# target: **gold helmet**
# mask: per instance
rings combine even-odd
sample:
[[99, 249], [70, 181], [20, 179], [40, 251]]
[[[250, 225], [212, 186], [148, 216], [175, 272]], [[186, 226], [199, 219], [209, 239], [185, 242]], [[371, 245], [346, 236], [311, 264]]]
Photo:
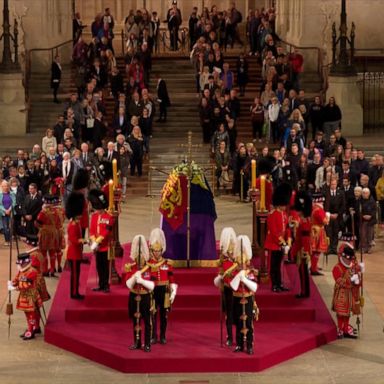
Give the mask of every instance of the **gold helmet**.
[[149, 244], [150, 250], [155, 251], [161, 251], [163, 254], [166, 250], [166, 242], [164, 233], [162, 229], [158, 228], [154, 228], [151, 232], [149, 239]]
[[234, 253], [236, 260], [240, 265], [244, 263], [246, 263], [252, 259], [252, 250], [251, 243], [248, 237], [249, 236], [241, 235], [237, 237]]
[[149, 250], [148, 245], [144, 236], [142, 235], [137, 235], [133, 238], [131, 246], [131, 251], [130, 256], [132, 260], [134, 260], [138, 261], [139, 253], [140, 255], [141, 260], [148, 261], [149, 259]]
[[233, 228], [231, 227], [224, 227], [221, 233], [220, 240], [220, 249], [223, 254], [233, 253], [234, 251], [235, 246], [236, 242], [236, 234]]

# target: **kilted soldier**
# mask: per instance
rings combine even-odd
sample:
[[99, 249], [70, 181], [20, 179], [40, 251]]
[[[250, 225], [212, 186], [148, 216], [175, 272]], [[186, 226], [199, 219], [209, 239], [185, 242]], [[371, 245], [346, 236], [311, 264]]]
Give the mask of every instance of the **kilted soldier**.
[[157, 343], [157, 317], [158, 311], [160, 318], [160, 344], [166, 344], [167, 315], [170, 310], [176, 296], [178, 286], [175, 283], [173, 268], [171, 261], [161, 257], [166, 250], [166, 242], [164, 233], [160, 228], [156, 228], [151, 231], [149, 242], [150, 259], [147, 263], [150, 269], [151, 275], [151, 280], [156, 284], [153, 292], [154, 300], [154, 307], [152, 315], [152, 333], [151, 344]]
[[16, 290], [19, 291], [19, 296], [17, 301], [16, 308], [24, 312], [27, 320], [27, 329], [21, 336], [23, 340], [29, 340], [34, 338], [36, 333], [41, 333], [40, 328], [40, 308], [42, 305], [42, 301], [37, 288], [37, 271], [32, 267], [29, 253], [23, 253], [18, 255], [17, 263], [18, 267], [18, 272], [16, 276], [12, 281], [8, 281], [8, 291]]
[[237, 237], [233, 227], [227, 227], [222, 230], [220, 238], [220, 248], [219, 273], [214, 280], [215, 286], [221, 289], [223, 309], [225, 313], [225, 315], [227, 334], [226, 346], [232, 346], [233, 342], [233, 292], [230, 286], [230, 282], [237, 271], [238, 266], [234, 259], [234, 251]]
[[132, 241], [130, 258], [132, 262], [125, 265], [126, 277], [126, 285], [130, 291], [129, 295], [128, 308], [129, 316], [133, 322], [133, 329], [134, 341], [129, 349], [133, 350], [142, 348], [141, 339], [142, 332], [141, 319], [144, 323], [144, 352], [151, 352], [151, 320], [152, 298], [152, 293], [155, 287], [155, 283], [151, 279], [151, 274], [149, 266], [144, 265], [149, 259], [149, 250], [144, 235], [136, 235]]
[[237, 240], [234, 252], [237, 265], [237, 269], [235, 274], [230, 283], [233, 293], [234, 322], [236, 326], [236, 347], [234, 352], [240, 352], [244, 351], [244, 343], [246, 346], [246, 352], [250, 355], [254, 353], [253, 348], [253, 330], [254, 310], [257, 314], [257, 307], [255, 307], [255, 300], [254, 295], [258, 287], [256, 281], [257, 277], [257, 273], [254, 269], [250, 268], [250, 262], [252, 258], [252, 250], [250, 241], [248, 237], [242, 235], [237, 238]]
[[70, 298], [80, 300], [85, 297], [79, 293], [80, 270], [82, 258], [84, 239], [82, 233], [81, 219], [83, 211], [84, 203], [85, 199], [83, 194], [79, 192], [72, 192], [67, 198], [65, 210], [66, 215], [69, 220], [67, 228], [68, 247], [67, 252], [67, 259], [69, 263], [71, 275], [70, 278]]

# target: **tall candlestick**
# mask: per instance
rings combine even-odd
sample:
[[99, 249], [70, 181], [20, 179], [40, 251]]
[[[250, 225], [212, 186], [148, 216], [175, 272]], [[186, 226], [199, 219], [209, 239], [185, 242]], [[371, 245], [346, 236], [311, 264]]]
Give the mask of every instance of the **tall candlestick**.
[[265, 206], [265, 177], [263, 174], [260, 178], [260, 211], [265, 211], [266, 207]]
[[112, 212], [114, 209], [114, 182], [111, 178], [109, 181], [109, 210]]
[[253, 159], [251, 161], [251, 171], [252, 169], [251, 176], [251, 183], [252, 189], [256, 189], [256, 161], [257, 160]]
[[115, 188], [118, 188], [118, 184], [117, 167], [117, 161], [118, 160], [114, 159], [112, 161], [113, 178], [113, 183]]

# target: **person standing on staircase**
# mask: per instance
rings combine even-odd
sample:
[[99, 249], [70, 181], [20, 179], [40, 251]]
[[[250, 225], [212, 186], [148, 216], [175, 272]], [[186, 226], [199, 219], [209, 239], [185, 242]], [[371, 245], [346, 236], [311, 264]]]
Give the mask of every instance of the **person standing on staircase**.
[[62, 68], [60, 62], [60, 56], [56, 55], [54, 60], [51, 66], [51, 87], [53, 90], [53, 102], [56, 103], [60, 103], [60, 102], [57, 97], [57, 95], [61, 80]]
[[170, 32], [170, 42], [171, 50], [173, 51], [177, 51], [178, 49], [178, 34], [179, 28], [182, 23], [182, 19], [181, 12], [179, 8], [177, 8], [177, 2], [178, 1], [174, 0], [172, 2], [172, 7], [168, 10], [167, 17], [168, 28]]
[[161, 78], [159, 74], [155, 77], [157, 77], [157, 100], [159, 104], [159, 112], [160, 110], [159, 118], [156, 122], [166, 122], [167, 116], [167, 109], [170, 105], [170, 99], [168, 93], [167, 86], [165, 80]]

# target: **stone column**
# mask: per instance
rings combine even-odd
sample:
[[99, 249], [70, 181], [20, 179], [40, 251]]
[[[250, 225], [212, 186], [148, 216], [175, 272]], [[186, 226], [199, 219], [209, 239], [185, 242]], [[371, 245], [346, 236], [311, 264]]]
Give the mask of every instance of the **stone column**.
[[0, 127], [0, 134], [2, 137], [7, 136], [23, 136], [26, 132], [26, 123], [25, 102], [25, 94], [22, 82], [22, 73], [13, 73], [11, 74], [0, 74], [0, 108], [1, 112]]
[[328, 81], [329, 84], [327, 92], [327, 101], [331, 96], [335, 97], [336, 102], [339, 106], [342, 112], [342, 128], [344, 136], [361, 136], [363, 133], [363, 111], [360, 99], [360, 91], [357, 85], [358, 76], [348, 76], [344, 77], [338, 76], [329, 76]]

